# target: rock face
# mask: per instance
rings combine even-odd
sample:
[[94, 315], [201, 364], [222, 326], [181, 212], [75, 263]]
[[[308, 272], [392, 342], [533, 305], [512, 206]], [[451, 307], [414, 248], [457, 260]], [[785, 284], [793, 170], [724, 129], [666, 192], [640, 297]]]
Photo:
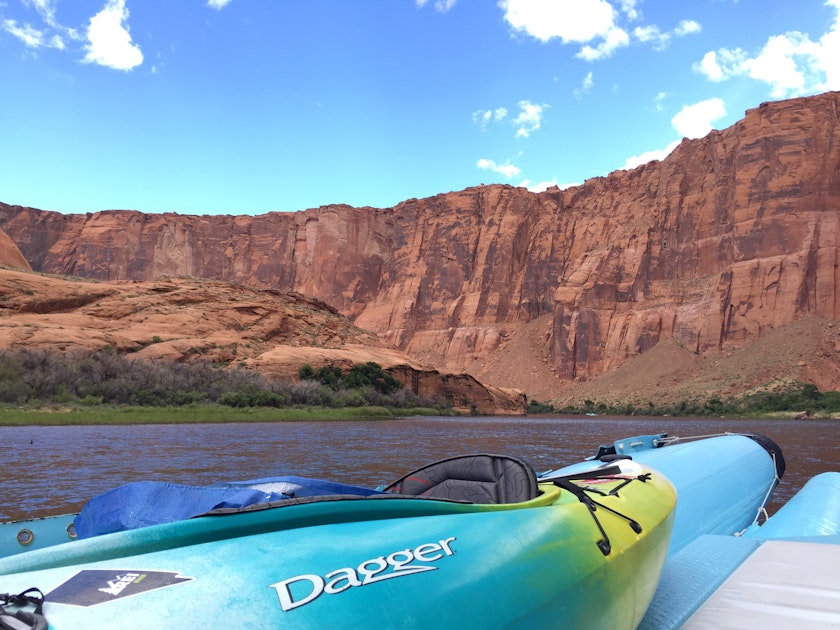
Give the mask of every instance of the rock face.
[[17, 247], [4, 231], [0, 229], [0, 265], [14, 269], [25, 270], [31, 270], [30, 266]]
[[829, 320], [838, 319], [840, 202], [840, 93], [762, 104], [734, 126], [698, 140], [684, 140], [667, 159], [585, 182], [582, 186], [537, 194], [506, 186], [484, 186], [424, 199], [411, 199], [389, 209], [330, 206], [289, 214], [272, 213], [259, 216], [190, 216], [111, 211], [72, 216], [0, 204], [0, 224], [35, 270], [112, 280], [127, 279], [149, 280], [162, 274], [198, 276], [298, 292], [323, 300], [364, 328], [375, 332], [423, 363], [448, 372], [466, 372], [485, 382], [551, 398], [567, 384], [608, 373], [666, 340], [699, 355], [745, 346], [768, 332], [810, 314]]

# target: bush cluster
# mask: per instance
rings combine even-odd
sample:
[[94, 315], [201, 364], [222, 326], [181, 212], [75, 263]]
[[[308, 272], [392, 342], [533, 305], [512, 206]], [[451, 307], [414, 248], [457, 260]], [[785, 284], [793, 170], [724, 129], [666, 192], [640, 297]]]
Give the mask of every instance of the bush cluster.
[[317, 381], [337, 391], [344, 389], [359, 389], [370, 387], [383, 394], [392, 394], [402, 387], [401, 382], [383, 370], [380, 365], [374, 362], [368, 362], [364, 364], [354, 366], [345, 373], [340, 367], [323, 366], [316, 371], [308, 363], [300, 368], [299, 375], [301, 381], [312, 380]]
[[[452, 406], [443, 399], [430, 400], [416, 396], [374, 362], [355, 367], [346, 373], [331, 368], [301, 370], [302, 378], [300, 382], [267, 379], [258, 373], [239, 367], [224, 367], [205, 362], [185, 363], [137, 360], [107, 348], [101, 350], [58, 353], [35, 349], [8, 350], [0, 352], [0, 403], [35, 406], [50, 404], [169, 406], [209, 403], [238, 407], [284, 407], [289, 406], [356, 407], [374, 405], [395, 408], [429, 407], [443, 410]], [[332, 375], [327, 379], [325, 370]]]
[[551, 403], [529, 400], [527, 413], [532, 414], [573, 414], [594, 413], [601, 415], [699, 416], [704, 417], [764, 415], [779, 412], [797, 412], [835, 414], [840, 413], [840, 392], [834, 391], [821, 392], [815, 384], [793, 383], [781, 388], [769, 389], [744, 395], [740, 397], [721, 398], [716, 396], [703, 400], [685, 400], [675, 403], [656, 404], [652, 402], [642, 405], [629, 403], [615, 404], [596, 403], [590, 400], [585, 400], [582, 406], [555, 407]]

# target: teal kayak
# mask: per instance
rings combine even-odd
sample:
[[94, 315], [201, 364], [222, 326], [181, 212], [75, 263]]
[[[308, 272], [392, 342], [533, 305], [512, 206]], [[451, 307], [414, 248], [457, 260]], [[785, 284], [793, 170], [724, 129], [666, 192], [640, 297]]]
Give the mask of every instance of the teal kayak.
[[656, 589], [668, 549], [676, 500], [674, 488], [664, 475], [633, 461], [621, 461], [593, 472], [527, 479], [531, 495], [508, 501], [467, 501], [464, 480], [434, 480], [435, 491], [424, 489], [430, 478], [421, 468], [380, 494], [367, 496], [333, 495], [293, 498], [240, 508], [221, 509], [193, 518], [107, 533], [0, 558], [0, 593], [16, 594], [35, 587], [46, 596], [40, 612], [54, 630], [90, 628], [251, 627], [337, 628], [524, 627], [636, 628]]

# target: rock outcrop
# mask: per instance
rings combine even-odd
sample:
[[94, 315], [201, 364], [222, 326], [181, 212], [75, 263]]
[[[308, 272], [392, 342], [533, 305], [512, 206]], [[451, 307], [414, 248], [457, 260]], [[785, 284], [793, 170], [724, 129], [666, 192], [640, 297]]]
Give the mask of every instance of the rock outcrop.
[[557, 398], [567, 385], [608, 373], [666, 341], [700, 356], [746, 346], [768, 332], [812, 314], [830, 321], [839, 318], [838, 237], [840, 225], [840, 92], [764, 104], [731, 127], [697, 140], [684, 140], [665, 160], [586, 181], [582, 186], [537, 194], [507, 186], [483, 186], [423, 199], [412, 199], [387, 209], [330, 206], [288, 214], [273, 213], [257, 216], [191, 216], [113, 211], [74, 216], [0, 204], [0, 223], [35, 270], [109, 280], [149, 280], [163, 274], [204, 277], [307, 294], [323, 301], [424, 364], [445, 372], [464, 372], [495, 386], [515, 387], [542, 398]]
[[468, 375], [441, 374], [422, 365], [374, 334], [358, 328], [326, 304], [306, 296], [269, 289], [253, 289], [221, 282], [188, 278], [162, 277], [152, 281], [82, 281], [0, 269], [0, 349], [34, 348], [64, 352], [76, 350], [98, 350], [107, 347], [140, 360], [206, 361], [221, 365], [250, 367], [274, 378], [297, 379], [301, 365], [349, 367], [375, 361], [419, 395], [430, 398], [439, 396], [451, 401], [457, 412], [495, 415], [522, 415], [527, 403], [523, 394], [483, 385]]
[[2, 229], [0, 229], [0, 266], [21, 270], [31, 270], [29, 264], [14, 243]]

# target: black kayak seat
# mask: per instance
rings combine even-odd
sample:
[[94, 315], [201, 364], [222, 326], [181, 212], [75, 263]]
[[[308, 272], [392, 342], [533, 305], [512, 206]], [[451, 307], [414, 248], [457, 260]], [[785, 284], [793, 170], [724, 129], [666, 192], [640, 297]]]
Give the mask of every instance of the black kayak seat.
[[491, 454], [474, 454], [448, 458], [424, 466], [407, 474], [384, 488], [385, 492], [413, 496], [462, 501], [480, 504], [501, 504], [516, 503], [531, 500], [538, 495], [536, 474], [529, 464], [515, 457]]

